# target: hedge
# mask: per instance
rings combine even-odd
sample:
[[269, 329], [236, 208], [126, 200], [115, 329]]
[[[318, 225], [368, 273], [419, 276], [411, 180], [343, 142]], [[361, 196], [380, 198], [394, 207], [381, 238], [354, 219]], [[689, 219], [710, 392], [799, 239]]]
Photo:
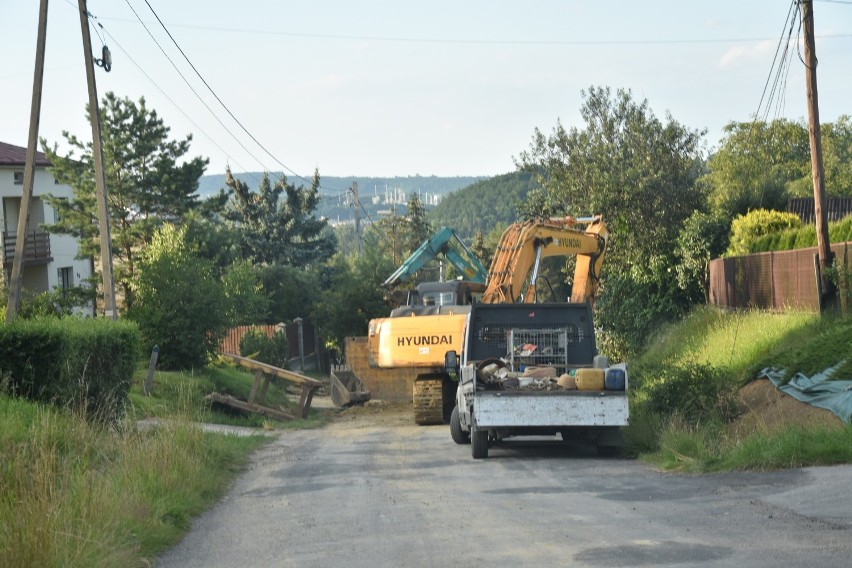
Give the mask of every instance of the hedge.
[[[748, 243], [748, 253], [792, 250], [817, 246], [816, 230], [812, 224], [796, 229], [789, 229], [768, 234], [755, 238]], [[848, 216], [841, 220], [828, 223], [829, 233], [829, 239], [831, 243], [852, 242], [852, 216]]]
[[141, 353], [139, 328], [132, 322], [69, 317], [60, 319], [17, 320], [13, 323], [0, 326], [0, 379], [13, 394], [40, 401], [83, 408], [88, 415], [108, 419], [118, 417], [126, 405], [134, 367]]

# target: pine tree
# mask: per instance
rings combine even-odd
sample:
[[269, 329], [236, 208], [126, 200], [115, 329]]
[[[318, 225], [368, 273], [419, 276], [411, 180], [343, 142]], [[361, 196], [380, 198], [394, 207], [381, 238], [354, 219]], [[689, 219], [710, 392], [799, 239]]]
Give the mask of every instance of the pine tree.
[[[150, 242], [155, 231], [165, 221], [173, 221], [200, 206], [196, 192], [199, 180], [209, 160], [199, 157], [184, 161], [189, 149], [191, 134], [182, 140], [169, 140], [170, 130], [154, 110], [148, 110], [143, 97], [137, 104], [128, 98], [120, 99], [109, 91], [101, 102], [102, 137], [110, 227], [115, 266], [115, 279], [123, 292], [125, 309], [133, 305], [132, 284], [139, 251]], [[56, 209], [59, 221], [46, 227], [49, 232], [74, 235], [79, 241], [80, 256], [98, 257], [100, 250], [95, 178], [91, 142], [85, 142], [66, 131], [63, 136], [70, 150], [66, 156], [59, 155], [56, 143], [51, 149], [42, 139], [42, 146], [51, 165], [50, 171], [59, 183], [71, 185], [74, 193], [73, 199], [47, 198], [48, 203]]]
[[239, 229], [243, 257], [263, 265], [280, 264], [298, 266], [324, 262], [333, 255], [336, 243], [332, 232], [325, 231], [328, 221], [316, 218], [313, 214], [319, 202], [319, 174], [315, 173], [309, 188], [288, 183], [283, 176], [273, 183], [265, 173], [256, 192], [252, 192], [246, 183], [234, 178], [229, 168], [226, 172], [226, 184], [232, 195], [224, 217]]
[[433, 229], [427, 217], [425, 209], [416, 193], [412, 192], [407, 204], [407, 210], [408, 228], [406, 238], [406, 247], [409, 252], [413, 252], [426, 240], [432, 236]]

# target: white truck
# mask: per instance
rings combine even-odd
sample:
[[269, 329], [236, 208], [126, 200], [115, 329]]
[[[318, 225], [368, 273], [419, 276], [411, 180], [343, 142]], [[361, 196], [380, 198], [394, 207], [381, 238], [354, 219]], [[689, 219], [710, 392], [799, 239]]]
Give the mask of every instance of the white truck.
[[[609, 366], [603, 357], [597, 357], [591, 308], [588, 303], [548, 304], [474, 304], [467, 319], [461, 358], [454, 352], [448, 352], [445, 363], [448, 371], [458, 373], [457, 401], [450, 420], [451, 437], [458, 444], [470, 443], [474, 459], [488, 457], [489, 447], [511, 436], [526, 435], [560, 435], [564, 439], [583, 437], [593, 441], [601, 455], [613, 455], [621, 446], [621, 427], [628, 425], [629, 415], [627, 370], [624, 364]], [[606, 380], [575, 386], [582, 376], [603, 376]], [[551, 377], [533, 378], [542, 369], [552, 370]], [[591, 371], [596, 367], [609, 367], [598, 371]]]

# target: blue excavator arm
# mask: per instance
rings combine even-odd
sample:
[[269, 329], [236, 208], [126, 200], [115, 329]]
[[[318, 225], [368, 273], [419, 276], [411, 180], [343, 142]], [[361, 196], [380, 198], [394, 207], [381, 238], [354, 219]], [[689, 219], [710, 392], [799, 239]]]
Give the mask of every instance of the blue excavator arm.
[[487, 270], [451, 228], [443, 227], [427, 240], [403, 262], [397, 270], [382, 284], [386, 287], [392, 287], [408, 280], [430, 261], [442, 255], [463, 275], [465, 280], [474, 282], [485, 283], [487, 276]]

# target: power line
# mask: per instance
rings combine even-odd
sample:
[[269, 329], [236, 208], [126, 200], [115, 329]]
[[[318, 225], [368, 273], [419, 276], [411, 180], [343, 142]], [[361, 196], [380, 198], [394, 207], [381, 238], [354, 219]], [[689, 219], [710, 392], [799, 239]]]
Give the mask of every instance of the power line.
[[[784, 44], [784, 33], [787, 28], [788, 22], [791, 22], [791, 14], [793, 14], [794, 8], [797, 4], [797, 0], [793, 0], [790, 5], [782, 30], [782, 34], [779, 40], [773, 60], [758, 105], [755, 115], [755, 123], [760, 114], [761, 108], [772, 78], [775, 71], [782, 45]], [[770, 102], [774, 92], [774, 87], [770, 93]], [[792, 34], [792, 22], [790, 32]], [[789, 44], [789, 32], [787, 43]], [[786, 47], [785, 54], [782, 58], [786, 57]], [[768, 102], [767, 107], [770, 106]], [[753, 122], [752, 131], [754, 126]]]
[[231, 111], [216, 93], [200, 73], [177, 42], [151, 5], [148, 0], [144, 0], [152, 13], [175, 46], [198, 77], [229, 115], [240, 127], [250, 139], [280, 166], [291, 173], [296, 177], [309, 184], [313, 183], [299, 174], [282, 162], [267, 149], [242, 123]]
[[[646, 45], [709, 44], [765, 41], [775, 39], [774, 37], [709, 38], [652, 39], [618, 40], [492, 40], [461, 39], [453, 38], [446, 39], [422, 37], [411, 38], [387, 36], [367, 36], [336, 34], [320, 34], [244, 28], [235, 28], [171, 23], [170, 27], [220, 32], [279, 36], [310, 39], [326, 39], [335, 40], [438, 44], [483, 45], [575, 46]], [[829, 34], [817, 36], [821, 39], [852, 37], [852, 33], [847, 34]], [[115, 21], [133, 22], [133, 20], [118, 18], [110, 18]], [[852, 0], [845, 2], [834, 0], [838, 3], [852, 4]], [[827, 2], [832, 0], [821, 0]]]
[[98, 24], [106, 35], [124, 54], [162, 95], [202, 134], [217, 148], [225, 155], [229, 162], [231, 161], [246, 172], [255, 182], [260, 183], [260, 180], [254, 175], [249, 173], [245, 167], [237, 161], [231, 157], [229, 153], [223, 148], [205, 131], [169, 96], [167, 92], [158, 85], [153, 79], [133, 58], [107, 29], [99, 23]]
[[269, 170], [262, 161], [255, 156], [248, 149], [224, 123], [203, 99], [182, 73], [174, 62], [165, 51], [156, 39], [150, 30], [130, 3], [130, 0], [125, 1], [151, 38], [175, 70], [182, 79], [199, 100], [217, 121], [240, 146], [244, 150], [267, 171]]

